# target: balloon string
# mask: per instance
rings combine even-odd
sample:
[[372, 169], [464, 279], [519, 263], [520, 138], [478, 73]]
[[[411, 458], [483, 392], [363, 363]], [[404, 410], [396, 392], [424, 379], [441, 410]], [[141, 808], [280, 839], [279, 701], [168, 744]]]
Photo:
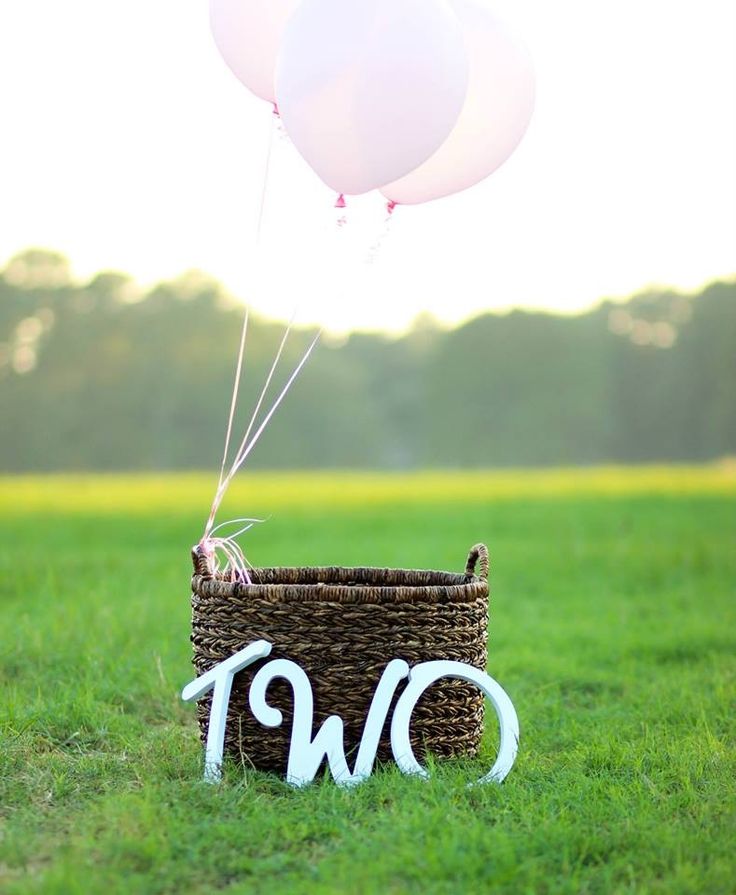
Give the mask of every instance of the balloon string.
[[211, 527], [214, 522], [216, 513], [228, 487], [238, 460], [247, 446], [250, 435], [283, 352], [287, 340], [293, 325], [294, 316], [292, 316], [282, 339], [278, 350], [263, 387], [244, 436], [237, 451], [230, 471], [227, 477], [220, 481], [213, 503], [213, 507], [205, 531], [205, 538], [211, 534]]
[[[240, 340], [223, 456], [218, 483], [208, 519], [199, 546], [209, 561], [213, 574], [219, 573], [233, 580], [252, 583], [248, 568], [252, 568], [236, 538], [264, 520], [244, 518], [214, 525], [216, 516], [230, 483], [255, 447], [264, 431], [312, 353], [321, 335], [321, 331], [316, 335], [258, 428], [251, 437], [257, 419], [292, 330], [297, 312], [296, 308], [287, 326], [242, 440], [237, 450], [229, 471], [225, 473], [239, 395], [246, 349], [249, 313], [246, 305]], [[275, 131], [282, 126], [275, 106], [271, 126], [256, 231], [256, 249], [260, 248], [268, 189]], [[224, 526], [244, 522], [248, 524], [228, 536], [215, 536]]]
[[287, 382], [258, 429], [245, 449], [243, 450], [225, 481], [229, 482], [241, 467], [257, 443], [268, 424], [285, 397], [311, 355], [322, 334], [321, 329], [314, 338], [297, 366], [292, 373]]
[[[249, 319], [249, 309], [246, 303], [244, 310], [244, 315], [239, 346], [225, 441], [224, 451], [215, 496], [205, 528], [204, 538], [210, 533], [222, 495], [218, 501], [218, 495], [221, 495], [226, 464], [229, 451], [234, 419], [238, 401], [246, 343]], [[274, 105], [274, 112], [270, 121], [269, 133], [256, 228], [255, 244], [258, 258], [262, 234], [268, 187], [270, 179], [274, 137], [278, 115], [277, 107]]]
[[[247, 305], [245, 311], [239, 346], [233, 390], [232, 394], [223, 455], [216, 493], [222, 486], [229, 449], [236, 407], [239, 393], [248, 327], [249, 313]], [[209, 530], [214, 521], [214, 501], [205, 533]]]
[[[258, 442], [273, 416], [311, 355], [321, 335], [321, 330], [311, 342], [307, 350], [250, 441], [244, 440], [230, 470], [218, 488], [213, 504], [213, 508], [207, 527], [199, 545], [210, 560], [210, 566], [214, 574], [220, 570], [219, 553], [226, 557], [223, 572], [233, 580], [251, 582], [247, 568], [249, 564], [235, 538], [263, 520], [251, 519], [230, 520], [213, 528], [214, 518], [230, 483]], [[214, 537], [215, 533], [225, 525], [242, 521], [249, 522], [245, 527], [226, 537]], [[280, 356], [279, 352], [261, 396], [262, 399]], [[256, 417], [257, 410], [251, 419], [249, 433]], [[281, 346], [288, 334], [288, 329]]]
[[386, 206], [386, 214], [383, 223], [382, 228], [373, 244], [369, 248], [365, 261], [366, 264], [374, 264], [385, 243], [389, 237], [391, 230], [391, 225], [397, 204], [396, 202], [389, 200]]
[[280, 122], [280, 118], [277, 107], [274, 104], [274, 111], [271, 117], [266, 158], [262, 182], [262, 186], [258, 216], [257, 220], [256, 237], [255, 241], [256, 249], [260, 248], [268, 188], [270, 180], [274, 141], [274, 134]]

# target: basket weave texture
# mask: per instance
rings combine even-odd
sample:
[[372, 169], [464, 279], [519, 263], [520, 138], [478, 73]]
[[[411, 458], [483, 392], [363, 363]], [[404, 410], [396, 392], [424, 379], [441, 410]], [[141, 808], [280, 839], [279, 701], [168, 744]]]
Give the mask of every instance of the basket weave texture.
[[[367, 568], [264, 568], [251, 571], [252, 584], [230, 581], [212, 573], [207, 557], [196, 547], [193, 552], [195, 572], [192, 582], [192, 622], [193, 664], [199, 676], [257, 639], [265, 639], [274, 645], [269, 659], [288, 658], [300, 665], [309, 676], [314, 694], [314, 733], [329, 715], [338, 714], [345, 722], [345, 747], [349, 762], [357, 751], [373, 693], [388, 662], [398, 657], [414, 664], [441, 659], [464, 662], [485, 671], [487, 658], [488, 586], [488, 548], [479, 544], [470, 551], [465, 573]], [[442, 757], [475, 756], [483, 730], [483, 695], [470, 683], [443, 679], [427, 691], [416, 705], [411, 726], [411, 744], [420, 762], [427, 751]], [[281, 727], [267, 730], [252, 717], [247, 699], [250, 684], [261, 662], [235, 676], [228, 712], [224, 750], [251, 767], [283, 773], [286, 768], [291, 731], [293, 696], [288, 682], [277, 680], [269, 687], [268, 702], [284, 712]], [[211, 698], [210, 694], [198, 702], [198, 717], [203, 743], [206, 737]], [[389, 733], [393, 704], [379, 744], [378, 761], [391, 761]]]

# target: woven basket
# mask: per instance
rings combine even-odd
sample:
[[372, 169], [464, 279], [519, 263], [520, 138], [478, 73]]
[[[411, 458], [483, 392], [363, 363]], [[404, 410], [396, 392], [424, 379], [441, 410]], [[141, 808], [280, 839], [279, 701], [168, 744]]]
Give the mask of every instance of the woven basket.
[[[357, 750], [374, 690], [388, 662], [399, 657], [411, 664], [440, 659], [462, 661], [485, 671], [487, 655], [488, 585], [488, 550], [483, 544], [472, 548], [464, 574], [368, 568], [265, 568], [252, 571], [253, 584], [226, 581], [212, 573], [205, 555], [195, 548], [192, 590], [194, 668], [199, 676], [255, 640], [264, 639], [274, 644], [270, 658], [289, 658], [307, 672], [314, 692], [315, 731], [331, 713], [345, 720], [345, 754], [350, 758]], [[412, 747], [420, 761], [427, 751], [442, 757], [475, 756], [483, 730], [483, 697], [471, 683], [443, 679], [426, 692], [415, 708], [411, 732]], [[283, 711], [284, 721], [278, 729], [263, 728], [251, 715], [248, 700], [249, 685], [262, 662], [236, 675], [229, 705], [224, 750], [254, 768], [285, 772], [291, 731], [293, 697], [289, 684], [276, 680], [269, 689], [269, 703]], [[206, 737], [211, 694], [198, 703], [198, 718], [203, 741]], [[390, 714], [379, 745], [378, 760], [390, 760]]]

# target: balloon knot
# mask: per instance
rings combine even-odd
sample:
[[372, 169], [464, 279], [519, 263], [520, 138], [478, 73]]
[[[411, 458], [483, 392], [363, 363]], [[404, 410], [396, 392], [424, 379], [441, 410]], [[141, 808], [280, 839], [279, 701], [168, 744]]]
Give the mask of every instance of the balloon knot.
[[344, 196], [341, 192], [338, 197], [334, 207], [337, 209], [342, 209], [346, 208], [346, 201]]
[[280, 113], [278, 105], [274, 102], [273, 104], [273, 108], [272, 113], [275, 117], [280, 118]]
[[398, 203], [393, 200], [389, 200], [387, 204], [386, 208], [388, 215], [392, 215]]

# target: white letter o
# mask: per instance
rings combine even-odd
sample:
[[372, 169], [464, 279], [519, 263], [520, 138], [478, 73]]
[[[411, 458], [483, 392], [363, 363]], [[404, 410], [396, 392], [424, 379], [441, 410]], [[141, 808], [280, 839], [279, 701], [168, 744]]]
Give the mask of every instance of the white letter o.
[[519, 729], [518, 717], [510, 699], [501, 686], [486, 673], [464, 663], [440, 660], [419, 664], [411, 669], [408, 683], [395, 708], [391, 725], [391, 743], [394, 759], [403, 773], [429, 777], [427, 770], [418, 763], [411, 747], [409, 733], [412, 714], [418, 701], [427, 688], [442, 678], [460, 679], [474, 684], [489, 698], [499, 719], [500, 731], [500, 743], [497, 759], [492, 768], [478, 783], [501, 782], [512, 768], [518, 751]]

